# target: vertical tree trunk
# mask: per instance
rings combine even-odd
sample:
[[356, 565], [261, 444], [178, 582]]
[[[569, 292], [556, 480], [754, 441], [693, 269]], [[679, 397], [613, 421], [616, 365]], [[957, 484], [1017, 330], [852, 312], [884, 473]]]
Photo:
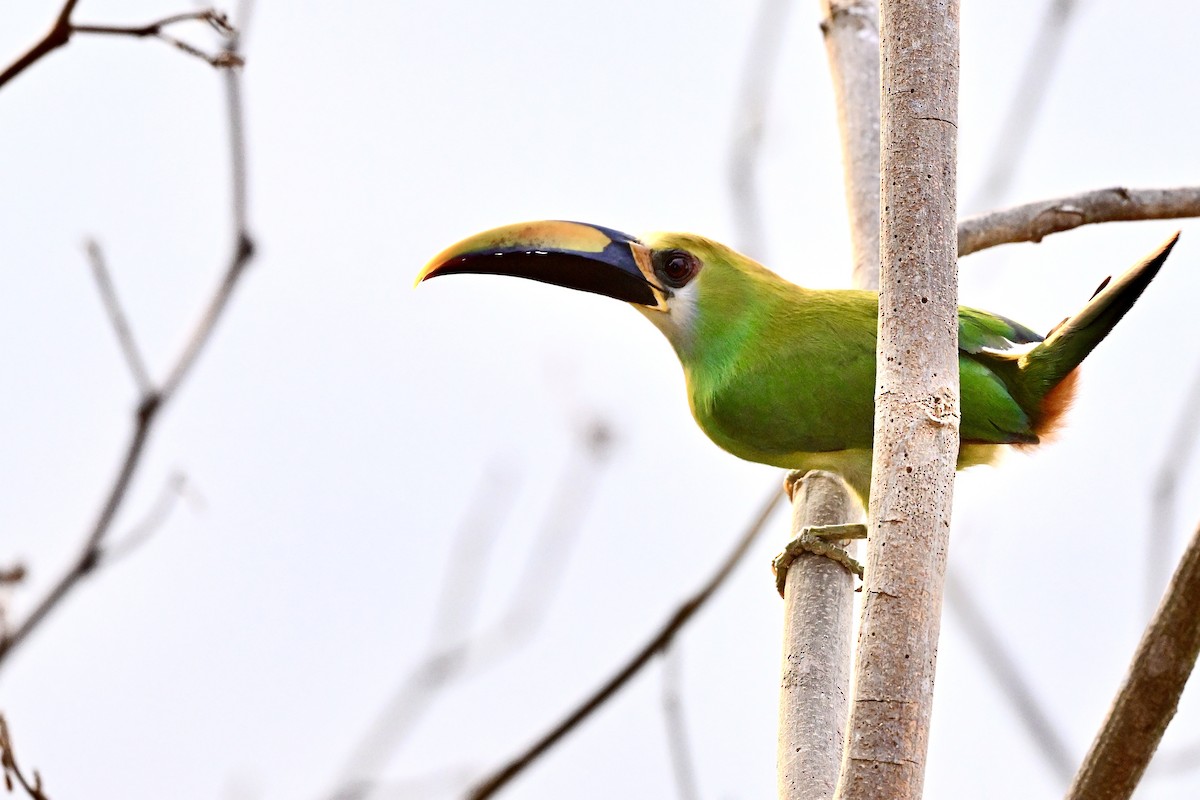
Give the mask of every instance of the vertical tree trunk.
[[856, 288], [877, 290], [879, 286], [880, 241], [879, 232], [880, 105], [878, 0], [822, 0], [823, 18], [821, 23], [831, 70], [841, 138], [847, 202], [854, 256], [853, 283]]
[[[854, 579], [842, 566], [822, 556], [801, 556], [789, 567], [785, 591], [785, 615], [777, 765], [779, 797], [789, 800], [822, 800], [833, 797], [842, 758], [847, 719]], [[857, 288], [877, 289], [879, 269], [879, 49], [877, 0], [821, 0], [822, 23], [838, 110], [850, 227], [854, 255], [853, 282]], [[812, 472], [793, 494], [792, 536], [797, 537], [805, 526], [860, 522], [862, 510], [843, 482], [828, 473]], [[845, 545], [853, 555], [854, 542]]]
[[874, 463], [864, 605], [858, 643], [849, 737], [839, 785], [839, 798], [920, 798], [923, 783], [959, 429], [955, 198], [958, 66], [958, 5], [956, 0], [885, 0], [881, 5], [881, 230], [881, 282]]

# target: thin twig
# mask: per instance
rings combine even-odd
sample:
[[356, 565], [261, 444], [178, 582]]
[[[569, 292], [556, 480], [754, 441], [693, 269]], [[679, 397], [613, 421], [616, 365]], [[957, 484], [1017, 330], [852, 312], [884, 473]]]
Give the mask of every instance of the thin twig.
[[56, 49], [68, 43], [72, 32], [70, 17], [79, 0], [66, 0], [55, 21], [44, 37], [0, 73], [0, 87], [2, 87], [26, 69]]
[[1155, 615], [1139, 644], [1128, 672], [1109, 712], [1067, 795], [1068, 800], [1122, 800], [1132, 795], [1178, 706], [1179, 699], [1200, 653], [1200, 616], [1195, 613], [1200, 604], [1200, 530], [1198, 526], [1174, 573]]
[[493, 774], [475, 786], [467, 795], [472, 800], [483, 800], [495, 794], [585, 720], [621, 689], [659, 653], [670, 644], [683, 627], [707, 602], [723, 584], [748, 551], [765, 526], [766, 522], [783, 498], [783, 493], [776, 487], [762, 506], [754, 519], [733, 548], [702, 588], [679, 606], [647, 643], [634, 654], [614, 675], [556, 725], [523, 752]]
[[682, 658], [679, 647], [667, 647], [662, 654], [661, 689], [661, 707], [666, 730], [667, 743], [676, 787], [676, 794], [679, 800], [699, 800], [700, 796], [698, 780], [685, 717], [680, 686], [682, 682]]
[[1017, 661], [999, 637], [990, 621], [969, 591], [951, 570], [947, 574], [945, 586], [946, 607], [960, 618], [962, 630], [976, 650], [982, 662], [1007, 700], [1013, 712], [1029, 734], [1037, 749], [1056, 776], [1066, 785], [1071, 780], [1076, 762], [1064, 739], [1044, 711], [1031, 686], [1022, 673]]
[[960, 257], [1002, 244], [1024, 242], [1039, 242], [1048, 235], [1073, 229], [1084, 225], [1108, 222], [1200, 217], [1200, 186], [1165, 189], [1129, 189], [1117, 187], [1031, 203], [964, 219], [958, 223], [958, 253]]
[[1053, 73], [1064, 51], [1063, 42], [1069, 29], [1069, 24], [1078, 5], [1077, 0], [1049, 0], [1037, 37], [1024, 61], [1023, 71], [1018, 81], [1013, 100], [997, 135], [997, 146], [991, 155], [989, 169], [972, 201], [965, 206], [969, 209], [993, 208], [1007, 193], [1017, 172], [1017, 167], [1034, 130], [1036, 121], [1052, 81]]
[[761, 154], [767, 104], [782, 42], [786, 19], [792, 3], [781, 0], [762, 0], [751, 35], [738, 96], [733, 117], [737, 122], [730, 148], [729, 161], [729, 182], [738, 248], [756, 258], [765, 259], [765, 239], [760, 196], [757, 185], [757, 174]]
[[104, 546], [99, 554], [96, 566], [108, 567], [133, 553], [161, 529], [178, 501], [183, 495], [186, 488], [186, 476], [180, 472], [175, 472], [170, 476], [150, 510], [142, 520], [134, 526], [120, 539]]
[[137, 38], [153, 37], [168, 43], [218, 68], [231, 68], [243, 66], [243, 61], [235, 47], [228, 47], [215, 54], [209, 54], [188, 43], [173, 37], [165, 31], [166, 27], [184, 21], [205, 21], [222, 35], [230, 39], [234, 37], [234, 29], [224, 14], [212, 9], [177, 14], [140, 26], [83, 25], [73, 23], [70, 18], [79, 0], [67, 0], [48, 33], [0, 74], [0, 88], [45, 56], [68, 43], [75, 33], [123, 36]]
[[183, 40], [176, 38], [166, 31], [167, 27], [183, 22], [192, 21], [206, 22], [221, 36], [228, 38], [234, 36], [234, 30], [225, 15], [212, 9], [176, 14], [142, 26], [72, 25], [72, 32], [78, 33], [127, 36], [137, 38], [153, 37], [172, 45], [186, 53], [202, 60], [217, 68], [230, 68], [243, 66], [243, 61], [239, 55], [230, 49], [224, 49], [214, 54], [210, 54]]
[[453, 539], [442, 585], [442, 594], [433, 613], [432, 635], [425, 657], [406, 674], [353, 749], [330, 796], [344, 800], [363, 796], [360, 791], [374, 785], [383, 762], [399, 747], [439, 690], [461, 673], [470, 649], [469, 631], [474, 622], [481, 593], [479, 589], [493, 544], [499, 540], [497, 533], [506, 518], [515, 495], [505, 477], [512, 474], [492, 469], [487, 471], [471, 498]]
[[[172, 398], [211, 335], [254, 251], [253, 243], [245, 219], [245, 152], [239, 76], [235, 71], [226, 71], [227, 107], [233, 147], [232, 203], [236, 222], [234, 252], [216, 291], [165, 381], [159, 389], [143, 392], [134, 415], [133, 428], [118, 469], [95, 521], [90, 529], [76, 558], [19, 625], [0, 641], [0, 666], [77, 584], [94, 570], [103, 555], [103, 544], [126, 497], [159, 413]], [[237, 35], [228, 42], [230, 52], [236, 54], [239, 46]], [[67, 19], [75, 3], [68, 3], [60, 18]]]
[[99, 244], [94, 240], [89, 239], [85, 245], [95, 281], [110, 322], [117, 337], [120, 348], [133, 377], [140, 396], [145, 396], [153, 393], [153, 384], [144, 359], [137, 345], [126, 315], [120, 304], [111, 275]]
[[132, 36], [138, 38], [160, 36], [166, 27], [185, 21], [205, 21], [220, 35], [227, 38], [236, 33], [225, 15], [212, 9], [199, 10], [172, 15], [144, 25], [138, 26], [87, 25], [73, 24], [72, 27], [75, 32], [85, 33]]
[[1175, 529], [1174, 515], [1179, 482], [1200, 437], [1200, 372], [1197, 373], [1182, 405], [1182, 412], [1168, 438], [1169, 446], [1152, 486], [1152, 500], [1150, 514], [1150, 529], [1146, 538], [1147, 558], [1146, 593], [1148, 610], [1153, 611], [1166, 581], [1167, 560], [1162, 555], [1169, 552]]
[[14, 788], [14, 779], [33, 800], [49, 800], [43, 789], [40, 775], [36, 769], [32, 771], [32, 778], [26, 777], [17, 762], [6, 720], [0, 713], [0, 769], [3, 773], [5, 784], [8, 792], [12, 792]]
[[553, 492], [551, 506], [528, 550], [528, 557], [515, 584], [516, 590], [501, 618], [481, 632], [470, 634], [490, 545], [499, 539], [494, 534], [513, 495], [511, 491], [486, 491], [499, 488], [496, 479], [489, 480], [480, 490], [453, 546], [442, 598], [434, 615], [434, 634], [424, 658], [405, 677], [348, 758], [333, 797], [344, 800], [361, 797], [361, 788], [372, 786], [386, 759], [394, 754], [441, 691], [450, 684], [469, 676], [472, 664], [493, 665], [532, 638], [553, 606], [554, 595], [581, 528], [580, 522], [595, 495], [602, 468], [607, 462], [614, 436], [603, 420], [594, 420], [581, 430], [578, 445]]

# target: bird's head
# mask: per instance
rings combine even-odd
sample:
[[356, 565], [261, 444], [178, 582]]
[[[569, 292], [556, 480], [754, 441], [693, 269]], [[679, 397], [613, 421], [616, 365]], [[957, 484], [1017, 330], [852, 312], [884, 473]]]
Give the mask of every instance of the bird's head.
[[432, 259], [417, 277], [417, 284], [429, 278], [456, 273], [493, 274], [522, 277], [582, 291], [600, 294], [630, 303], [660, 329], [679, 351], [687, 348], [707, 304], [718, 302], [737, 304], [750, 275], [757, 271], [770, 275], [763, 267], [722, 245], [694, 234], [668, 233], [654, 234], [640, 239], [602, 226], [566, 221], [543, 221], [511, 225], [489, 230], [455, 244]]

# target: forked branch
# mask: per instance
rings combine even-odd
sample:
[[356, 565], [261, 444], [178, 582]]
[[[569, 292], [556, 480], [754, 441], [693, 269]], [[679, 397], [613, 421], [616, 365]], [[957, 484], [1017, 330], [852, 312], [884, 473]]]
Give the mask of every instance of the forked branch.
[[[232, 200], [234, 223], [232, 253], [216, 289], [208, 301], [183, 348], [162, 382], [155, 386], [150, 379], [109, 282], [107, 269], [94, 250], [91, 260], [100, 285], [103, 300], [138, 388], [140, 397], [134, 414], [130, 438], [100, 510], [77, 555], [61, 576], [15, 628], [0, 639], [0, 668], [12, 653], [82, 579], [92, 573], [107, 555], [106, 544], [115, 519], [125, 500], [156, 422], [208, 342], [255, 250], [246, 219], [245, 149], [239, 74], [231, 70], [225, 72], [227, 101], [232, 153]], [[48, 40], [58, 42], [43, 48], [44, 42], [29, 52], [44, 54], [66, 42], [54, 39], [54, 32], [66, 26], [68, 38], [73, 28], [69, 18], [76, 2], [67, 2]], [[231, 32], [228, 43], [229, 60], [239, 61], [237, 35]], [[19, 70], [20, 61], [4, 73], [7, 79], [37, 60], [26, 55]], [[197, 15], [184, 15], [159, 23], [168, 24]]]
[[67, 44], [75, 33], [125, 36], [137, 38], [157, 38], [218, 68], [240, 67], [244, 62], [234, 49], [226, 48], [214, 53], [208, 53], [193, 45], [170, 34], [168, 28], [183, 22], [197, 21], [206, 23], [224, 37], [232, 38], [235, 32], [225, 15], [213, 9], [208, 9], [172, 15], [141, 26], [120, 26], [76, 24], [70, 19], [79, 0], [67, 0], [49, 31], [33, 46], [0, 73], [0, 87], [55, 50]]

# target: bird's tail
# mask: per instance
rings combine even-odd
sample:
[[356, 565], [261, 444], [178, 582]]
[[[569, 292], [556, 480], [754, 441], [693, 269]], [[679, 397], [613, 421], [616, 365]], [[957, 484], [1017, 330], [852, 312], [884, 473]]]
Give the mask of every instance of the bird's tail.
[[1040, 438], [1053, 433], [1074, 396], [1077, 375], [1076, 368], [1107, 335], [1134, 304], [1162, 266], [1179, 236], [1178, 231], [1154, 252], [1115, 280], [1109, 278], [1102, 282], [1085, 307], [1053, 328], [1044, 341], [1019, 358], [1018, 366], [1023, 375], [1022, 383], [1036, 401], [1037, 412], [1033, 421], [1034, 429]]

